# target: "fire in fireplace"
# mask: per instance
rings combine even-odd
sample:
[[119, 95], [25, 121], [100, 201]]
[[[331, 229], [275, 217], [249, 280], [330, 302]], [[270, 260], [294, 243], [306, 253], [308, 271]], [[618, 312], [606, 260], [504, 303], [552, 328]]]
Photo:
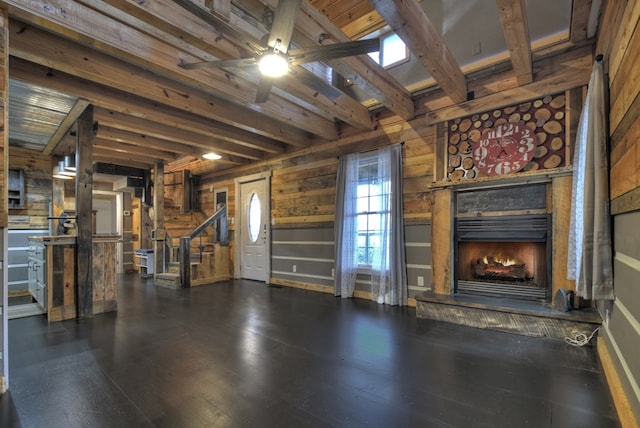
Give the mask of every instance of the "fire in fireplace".
[[474, 277], [482, 279], [509, 281], [525, 281], [529, 279], [533, 279], [526, 271], [526, 264], [521, 260], [508, 257], [498, 256], [485, 256], [478, 259], [474, 267]]
[[524, 218], [509, 218], [493, 219], [487, 218], [457, 219], [457, 240], [456, 261], [457, 265], [456, 280], [457, 292], [477, 293], [505, 297], [542, 300], [548, 298], [548, 273], [550, 264], [546, 229], [547, 225], [545, 216], [537, 217], [528, 216]]

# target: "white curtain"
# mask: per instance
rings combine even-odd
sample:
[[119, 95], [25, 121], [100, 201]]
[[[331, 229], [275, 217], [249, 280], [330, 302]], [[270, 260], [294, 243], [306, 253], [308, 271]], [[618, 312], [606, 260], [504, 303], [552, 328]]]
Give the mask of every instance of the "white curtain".
[[609, 207], [608, 161], [607, 154], [607, 134], [605, 116], [605, 94], [603, 64], [599, 61], [595, 61], [588, 89], [587, 98], [581, 116], [576, 137], [573, 173], [572, 206], [569, 239], [568, 278], [576, 280], [576, 294], [586, 299], [607, 300], [614, 300], [612, 261], [611, 231]]
[[[382, 245], [372, 247], [373, 252], [371, 264], [371, 287], [372, 299], [380, 303], [395, 305], [407, 305], [407, 291], [402, 196], [402, 148], [400, 144], [380, 149], [375, 156], [377, 164], [377, 177], [370, 182], [372, 194], [380, 196], [375, 210], [378, 214], [379, 223], [372, 229], [380, 231], [378, 238]], [[345, 298], [353, 296], [358, 268], [358, 244], [357, 203], [360, 161], [362, 157], [358, 153], [341, 157], [337, 178], [335, 230], [336, 256], [336, 271], [334, 283], [334, 294]], [[371, 153], [364, 156], [370, 162]]]
[[380, 214], [381, 245], [378, 251], [374, 251], [371, 271], [372, 298], [378, 302], [394, 305], [407, 305], [407, 297], [406, 274], [402, 196], [402, 163], [401, 146], [400, 144], [380, 149], [378, 153], [378, 177], [379, 195], [387, 196], [381, 198]]
[[352, 298], [355, 288], [358, 264], [357, 225], [357, 192], [359, 165], [359, 153], [341, 157], [337, 174], [336, 195], [335, 229], [335, 267], [334, 294], [343, 298]]

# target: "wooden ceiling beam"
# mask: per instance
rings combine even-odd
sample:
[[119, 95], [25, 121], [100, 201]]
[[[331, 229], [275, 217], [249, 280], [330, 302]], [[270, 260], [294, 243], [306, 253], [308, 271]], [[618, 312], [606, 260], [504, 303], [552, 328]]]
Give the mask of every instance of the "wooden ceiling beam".
[[[131, 0], [75, 0], [87, 6], [99, 8], [101, 12], [127, 25], [144, 31], [169, 43], [173, 46], [186, 51], [193, 50], [200, 53], [204, 59], [228, 59], [245, 55], [252, 52], [245, 43], [235, 43], [216, 28], [204, 25], [191, 14], [171, 1], [162, 1], [142, 2]], [[172, 25], [170, 21], [179, 22], [182, 27]], [[234, 55], [229, 55], [230, 51]]]
[[95, 117], [99, 123], [107, 126], [113, 128], [146, 135], [165, 140], [175, 141], [183, 144], [187, 144], [203, 149], [202, 153], [209, 151], [214, 151], [233, 155], [252, 160], [259, 160], [264, 158], [264, 153], [257, 150], [231, 144], [198, 134], [182, 130], [178, 130], [170, 126], [164, 124], [130, 116], [120, 113], [107, 110], [100, 108], [96, 108], [95, 113]]
[[532, 64], [531, 43], [529, 35], [528, 24], [524, 0], [496, 0], [499, 15], [504, 35], [510, 54], [512, 65], [519, 85], [524, 85], [533, 82]]
[[96, 137], [101, 139], [106, 140], [144, 147], [152, 147], [159, 150], [175, 153], [181, 156], [187, 155], [198, 156], [202, 155], [202, 150], [186, 144], [182, 144], [177, 142], [160, 139], [142, 134], [134, 133], [110, 127], [100, 123]]
[[159, 159], [165, 161], [172, 161], [180, 157], [175, 153], [159, 150], [149, 147], [123, 143], [104, 138], [96, 137], [94, 141], [94, 149], [97, 148], [107, 151], [112, 151], [125, 154], [128, 154], [134, 157], [138, 157], [155, 159]]
[[[360, 55], [333, 60], [327, 62], [330, 66], [392, 111], [406, 120], [413, 118], [414, 114], [414, 105], [410, 95], [405, 88], [401, 85], [387, 72], [366, 55]], [[302, 2], [297, 18], [296, 25], [297, 32], [303, 35], [317, 44], [326, 44], [351, 41], [348, 37], [324, 15], [308, 2]], [[277, 0], [266, 0], [271, 7], [276, 5]]]
[[23, 20], [43, 27], [50, 31], [82, 43], [87, 43], [111, 55], [158, 74], [182, 81], [193, 87], [212, 95], [231, 99], [247, 108], [267, 114], [274, 120], [290, 124], [327, 139], [335, 138], [338, 134], [337, 126], [332, 122], [304, 110], [292, 102], [276, 97], [270, 97], [265, 103], [255, 104], [256, 86], [235, 76], [228, 71], [219, 69], [195, 70], [185, 70], [177, 65], [182, 62], [198, 61], [199, 59], [140, 30], [128, 26], [93, 9], [72, 0], [9, 0], [14, 14]]
[[570, 41], [575, 44], [580, 43], [586, 40], [588, 36], [588, 23], [593, 1], [591, 0], [572, 0], [572, 8], [570, 30]]
[[[217, 29], [216, 25], [220, 26], [220, 18], [203, 9], [198, 9], [195, 4], [188, 9], [198, 13], [197, 17], [176, 3], [163, 1], [139, 2], [132, 0], [104, 0], [114, 7], [108, 10], [109, 15], [130, 25], [146, 25], [156, 30], [156, 37], [181, 49], [203, 60], [216, 60], [208, 52], [214, 49], [218, 50], [217, 57], [221, 59], [236, 59], [249, 54], [248, 50], [237, 49], [240, 43], [231, 43], [226, 35]], [[297, 74], [292, 74], [293, 79], [287, 78], [274, 80], [274, 84], [295, 96], [309, 103], [311, 111], [331, 120], [337, 118], [361, 129], [372, 129], [374, 125], [368, 110], [355, 100], [345, 95], [337, 99], [332, 100], [322, 96], [315, 90], [306, 86], [297, 79]], [[246, 71], [237, 67], [232, 73], [243, 79], [257, 85], [260, 76], [255, 69]], [[181, 35], [185, 35], [196, 48], [184, 45]], [[258, 43], [257, 39], [250, 38], [249, 43]], [[156, 28], [161, 28], [165, 33], [159, 32]], [[127, 10], [127, 14], [122, 13], [122, 9]], [[222, 28], [229, 28], [225, 23]], [[188, 33], [183, 30], [189, 28]]]
[[431, 75], [449, 97], [455, 102], [463, 102], [467, 100], [467, 85], [465, 75], [434, 25], [430, 21], [421, 4], [415, 0], [368, 0], [388, 24], [404, 42], [415, 57]]
[[[368, 109], [359, 102], [335, 88], [331, 87], [330, 83], [323, 83], [334, 92], [341, 95], [333, 97], [325, 96], [322, 90], [312, 86], [308, 86], [309, 78], [305, 79], [305, 74], [310, 73], [301, 66], [293, 66], [293, 72], [282, 78], [272, 80], [274, 86], [303, 101], [305, 108], [323, 117], [333, 120], [337, 118], [350, 125], [360, 129], [373, 129], [375, 124]], [[194, 6], [189, 6], [189, 10], [202, 19], [202, 23], [213, 27], [220, 25], [217, 17], [213, 16]], [[236, 68], [232, 72], [239, 77], [258, 85], [261, 76], [254, 70]], [[185, 6], [192, 4], [187, 0], [177, 2]], [[238, 58], [237, 53], [230, 52], [233, 58]], [[174, 22], [180, 28], [184, 28], [180, 22]], [[287, 99], [286, 95], [281, 97]]]
[[224, 124], [213, 122], [209, 119], [146, 100], [140, 97], [100, 85], [60, 72], [52, 72], [41, 66], [17, 58], [10, 61], [10, 71], [12, 78], [88, 99], [95, 105], [107, 109], [151, 120], [203, 135], [271, 153], [284, 153], [284, 147], [281, 142]]
[[149, 158], [141, 158], [137, 159], [127, 154], [108, 151], [98, 148], [94, 148], [93, 157], [93, 163], [100, 162], [116, 164], [145, 169], [151, 169], [157, 162], [161, 162], [160, 160]]
[[[119, 163], [114, 161], [124, 161], [143, 162], [149, 164], [154, 164], [157, 162], [174, 162], [181, 158], [178, 156], [173, 156], [168, 158], [163, 154], [157, 154], [156, 151], [140, 152], [136, 146], [124, 147], [125, 145], [120, 149], [115, 149], [120, 143], [114, 143], [113, 141], [102, 139], [97, 139], [94, 146], [94, 155], [96, 150], [102, 155], [102, 160], [107, 159], [107, 163]], [[233, 156], [222, 154], [221, 159], [216, 160], [217, 163], [229, 166], [239, 166], [247, 164], [246, 160]], [[201, 158], [201, 156], [194, 156], [188, 155], [186, 157]]]
[[[88, 81], [146, 98], [156, 103], [191, 113], [196, 112], [203, 117], [296, 146], [307, 146], [310, 142], [310, 134], [291, 125], [269, 120], [268, 116], [244, 108], [229, 101], [204, 94], [178, 82], [157, 75], [73, 42], [19, 22], [11, 21], [10, 26], [12, 34], [10, 52], [12, 56], [42, 66], [47, 70], [41, 78], [45, 79], [52, 74], [51, 68]], [[53, 44], [57, 49], [50, 49]]]
[[515, 105], [530, 100], [543, 94], [552, 94], [562, 92], [588, 84], [592, 68], [592, 46], [586, 46], [579, 49], [560, 53], [553, 57], [542, 60], [535, 63], [537, 80], [525, 86], [515, 86], [505, 89], [503, 84], [493, 85], [494, 90], [486, 95], [464, 103], [444, 107], [427, 113], [426, 118], [428, 126], [465, 116], [489, 111], [511, 105]]
[[[90, 103], [87, 99], [78, 99], [65, 118], [60, 124], [49, 140], [42, 153], [46, 155], [51, 155], [69, 130], [76, 122], [79, 117]], [[11, 61], [9, 61], [10, 65]], [[10, 76], [11, 72], [9, 72]]]

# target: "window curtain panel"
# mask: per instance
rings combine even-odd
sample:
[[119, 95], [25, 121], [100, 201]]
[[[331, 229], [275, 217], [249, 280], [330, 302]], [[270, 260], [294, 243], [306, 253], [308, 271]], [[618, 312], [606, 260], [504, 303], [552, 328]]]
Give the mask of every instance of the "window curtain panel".
[[351, 298], [354, 293], [358, 267], [357, 222], [357, 193], [359, 166], [359, 153], [341, 156], [337, 174], [335, 223], [335, 263], [334, 294], [343, 298]]
[[390, 196], [381, 198], [380, 215], [381, 246], [379, 250], [374, 252], [371, 268], [371, 275], [372, 299], [378, 302], [393, 305], [407, 305], [407, 284], [406, 273], [402, 195], [403, 191], [402, 178], [402, 146], [399, 144], [378, 150], [378, 178], [379, 194]]
[[576, 294], [586, 299], [614, 300], [613, 282], [609, 187], [608, 178], [607, 135], [605, 112], [605, 94], [603, 65], [601, 61], [595, 61], [591, 75], [585, 104], [580, 119], [576, 137], [573, 173], [572, 206], [569, 236], [568, 278], [576, 280]]

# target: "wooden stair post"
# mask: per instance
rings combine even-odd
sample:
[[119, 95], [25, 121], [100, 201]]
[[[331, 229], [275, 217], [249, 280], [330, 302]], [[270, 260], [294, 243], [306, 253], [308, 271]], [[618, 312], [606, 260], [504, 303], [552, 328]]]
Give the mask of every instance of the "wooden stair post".
[[188, 288], [192, 285], [190, 283], [191, 271], [190, 249], [191, 243], [191, 239], [188, 237], [181, 237], [180, 240], [179, 254], [181, 286], [184, 288]]
[[159, 273], [164, 273], [165, 269], [165, 243], [166, 235], [164, 214], [164, 164], [160, 162], [155, 164], [154, 173], [154, 194], [153, 198], [154, 208], [154, 221], [155, 237], [153, 237], [154, 263], [155, 268], [154, 275], [154, 281]]

